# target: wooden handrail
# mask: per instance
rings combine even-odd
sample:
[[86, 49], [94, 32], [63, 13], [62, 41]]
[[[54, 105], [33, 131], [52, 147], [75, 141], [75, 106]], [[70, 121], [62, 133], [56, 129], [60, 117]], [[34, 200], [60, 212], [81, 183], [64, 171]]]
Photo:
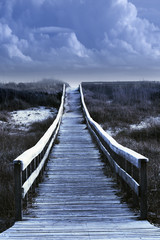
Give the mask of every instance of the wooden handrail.
[[15, 187], [15, 219], [18, 221], [22, 220], [22, 213], [23, 208], [22, 206], [23, 200], [32, 186], [32, 188], [33, 192], [35, 188], [35, 182], [38, 183], [40, 174], [43, 173], [44, 167], [50, 151], [58, 132], [63, 112], [65, 95], [65, 83], [63, 86], [63, 91], [61, 100], [61, 104], [57, 115], [56, 118], [53, 123], [48, 129], [42, 137], [37, 143], [37, 144], [23, 153], [19, 156], [13, 161], [14, 165]]
[[[147, 219], [147, 167], [148, 159], [142, 155], [130, 149], [125, 147], [120, 144], [108, 134], [107, 134], [99, 124], [92, 119], [89, 113], [85, 103], [83, 94], [82, 85], [80, 84], [81, 103], [85, 119], [88, 127], [90, 131], [96, 140], [98, 145], [104, 154], [107, 158], [112, 167], [116, 173], [132, 190], [137, 196], [140, 201], [140, 205], [141, 219]], [[134, 173], [138, 170], [138, 176]]]

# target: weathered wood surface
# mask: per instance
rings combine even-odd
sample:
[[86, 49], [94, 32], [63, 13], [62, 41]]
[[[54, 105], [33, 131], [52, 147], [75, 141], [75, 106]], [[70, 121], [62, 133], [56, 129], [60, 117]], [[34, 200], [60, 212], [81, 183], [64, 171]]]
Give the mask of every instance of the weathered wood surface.
[[[84, 115], [89, 130], [94, 137], [98, 145], [104, 154], [107, 158], [111, 165], [114, 170], [125, 183], [129, 187], [134, 191], [138, 198], [140, 203], [140, 216], [141, 220], [146, 220], [148, 211], [147, 200], [147, 164], [149, 161], [149, 159], [134, 151], [125, 147], [120, 144], [108, 134], [107, 134], [99, 124], [92, 119], [85, 104], [82, 86], [80, 83], [80, 88], [81, 102]], [[139, 181], [135, 177], [135, 171], [138, 171], [138, 175]], [[138, 169], [132, 171], [133, 167], [135, 167]]]
[[50, 155], [43, 182], [39, 186], [37, 190], [36, 196], [24, 217], [23, 222], [16, 222], [13, 227], [0, 234], [0, 239], [19, 240], [47, 239], [64, 240], [109, 240], [115, 240], [129, 239], [138, 240], [142, 239], [149, 240], [160, 239], [160, 229], [153, 226], [146, 221], [138, 221], [138, 215], [128, 208], [127, 204], [121, 202], [121, 200], [118, 196], [116, 186], [112, 179], [104, 174], [105, 166], [101, 158], [100, 154], [92, 140], [90, 135], [83, 121], [83, 117], [80, 108], [80, 100], [78, 91], [68, 91], [67, 96], [66, 113], [64, 114], [59, 134], [59, 144], [55, 145]]
[[40, 177], [38, 176], [42, 175], [45, 165], [46, 161], [48, 158], [50, 151], [57, 136], [61, 121], [64, 109], [65, 91], [66, 88], [64, 83], [63, 87], [63, 91], [61, 99], [61, 102], [58, 113], [53, 123], [52, 124], [37, 143], [31, 148], [27, 150], [16, 158], [13, 162], [14, 163], [15, 195], [15, 219], [18, 221], [22, 220], [23, 214], [22, 215], [23, 207], [22, 209], [23, 204], [23, 200], [28, 193], [28, 191], [31, 189], [33, 193], [37, 182], [38, 184]]

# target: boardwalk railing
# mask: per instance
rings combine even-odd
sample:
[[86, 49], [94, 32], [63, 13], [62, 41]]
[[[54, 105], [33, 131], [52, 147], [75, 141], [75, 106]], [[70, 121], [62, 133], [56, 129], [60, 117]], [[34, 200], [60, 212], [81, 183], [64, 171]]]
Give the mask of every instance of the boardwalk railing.
[[60, 124], [64, 106], [65, 90], [65, 84], [63, 87], [63, 92], [61, 100], [61, 104], [57, 115], [56, 118], [53, 123], [39, 141], [38, 141], [36, 145], [29, 149], [19, 156], [14, 160], [14, 165], [15, 187], [15, 218], [18, 222], [18, 220], [22, 220], [23, 200], [25, 198], [27, 198], [27, 194], [30, 189], [34, 190], [36, 185], [39, 181], [44, 169], [45, 163], [55, 139], [59, 129]]
[[136, 152], [121, 145], [116, 142], [110, 135], [105, 132], [99, 124], [92, 119], [89, 113], [85, 104], [82, 87], [80, 84], [81, 101], [83, 110], [87, 125], [90, 131], [95, 138], [99, 147], [107, 158], [110, 164], [116, 173], [123, 182], [123, 185], [126, 185], [126, 190], [131, 189], [133, 193], [134, 201], [138, 201], [140, 204], [140, 210], [141, 216], [140, 216], [143, 220], [147, 218], [147, 163], [149, 160], [145, 157]]

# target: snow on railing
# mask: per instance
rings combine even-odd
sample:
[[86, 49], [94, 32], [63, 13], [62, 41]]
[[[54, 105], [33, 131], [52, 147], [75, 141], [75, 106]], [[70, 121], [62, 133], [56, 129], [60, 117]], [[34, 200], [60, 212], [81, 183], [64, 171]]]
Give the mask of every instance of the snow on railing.
[[[147, 219], [147, 165], [148, 159], [142, 155], [128, 148], [121, 145], [107, 133], [103, 129], [99, 124], [92, 119], [89, 113], [85, 103], [83, 94], [82, 85], [80, 84], [81, 101], [84, 114], [88, 127], [92, 134], [95, 138], [100, 148], [106, 156], [112, 167], [116, 173], [132, 190], [136, 195], [136, 199], [140, 200], [141, 219]], [[136, 173], [138, 169], [138, 175]]]
[[61, 121], [62, 116], [63, 112], [65, 96], [65, 83], [63, 86], [63, 91], [61, 100], [61, 104], [57, 115], [56, 118], [53, 123], [38, 142], [37, 143], [37, 144], [23, 153], [14, 160], [14, 165], [15, 187], [15, 216], [16, 220], [22, 220], [22, 208], [23, 210], [22, 203], [24, 198], [28, 199], [27, 198], [27, 194], [31, 187], [34, 192], [35, 186], [40, 180], [40, 178], [43, 173], [45, 164], [52, 146], [57, 135]]

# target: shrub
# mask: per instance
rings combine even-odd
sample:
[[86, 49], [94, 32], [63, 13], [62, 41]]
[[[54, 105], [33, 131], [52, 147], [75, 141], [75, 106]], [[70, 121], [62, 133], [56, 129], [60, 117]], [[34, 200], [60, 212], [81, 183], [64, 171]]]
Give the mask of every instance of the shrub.
[[49, 118], [42, 121], [39, 121], [32, 123], [29, 129], [29, 132], [33, 132], [34, 134], [34, 132], [39, 133], [46, 132], [46, 131], [51, 124], [53, 123], [54, 119], [50, 117]]

